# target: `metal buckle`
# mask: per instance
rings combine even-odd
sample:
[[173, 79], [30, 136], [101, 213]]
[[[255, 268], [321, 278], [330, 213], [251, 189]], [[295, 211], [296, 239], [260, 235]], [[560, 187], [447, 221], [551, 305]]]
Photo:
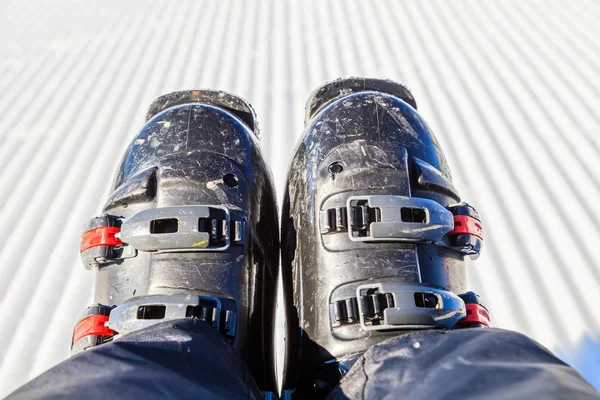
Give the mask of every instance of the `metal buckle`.
[[[448, 291], [432, 288], [427, 286], [396, 283], [378, 283], [361, 285], [357, 289], [356, 294], [358, 301], [358, 311], [361, 328], [367, 331], [376, 330], [384, 330], [442, 328], [449, 328], [455, 325], [466, 316], [465, 305], [462, 299], [453, 293]], [[369, 312], [368, 306], [365, 297], [383, 295], [387, 296], [391, 294], [393, 301], [393, 307], [382, 308], [381, 314]], [[420, 296], [432, 299], [427, 305], [425, 300], [418, 306]]]
[[71, 351], [72, 355], [76, 354], [89, 348], [97, 346], [111, 340], [114, 332], [105, 326], [110, 314], [112, 307], [100, 304], [96, 304], [87, 308], [74, 328], [72, 340]]
[[137, 250], [131, 246], [125, 245], [117, 248], [99, 247], [92, 248], [82, 253], [81, 254], [82, 261], [86, 269], [90, 269], [94, 266], [98, 266], [103, 264], [119, 262], [127, 258], [132, 258], [137, 256]]
[[184, 295], [154, 295], [135, 298], [114, 308], [110, 313], [108, 327], [120, 335], [141, 329], [165, 321], [195, 317], [209, 323], [218, 330], [229, 336], [235, 336], [236, 320], [236, 313], [230, 310], [225, 310], [225, 321], [221, 321], [222, 309], [222, 303], [220, 299], [212, 296]]
[[91, 269], [95, 266], [113, 262], [118, 262], [123, 259], [135, 257], [137, 253], [136, 249], [123, 243], [119, 238], [121, 222], [121, 218], [113, 215], [103, 214], [93, 218], [85, 225], [82, 237], [81, 258], [86, 269]]
[[[182, 206], [159, 208], [145, 210], [138, 213], [122, 224], [121, 228], [120, 239], [124, 242], [141, 251], [174, 252], [189, 251], [224, 251], [229, 248], [231, 241], [231, 221], [230, 212], [227, 207], [215, 205], [210, 206], [202, 205], [195, 206]], [[237, 243], [243, 244], [243, 221], [234, 221], [234, 236], [233, 240]]]
[[430, 199], [389, 195], [371, 195], [369, 196], [353, 196], [347, 199], [347, 212], [350, 220], [348, 232], [351, 241], [402, 241], [406, 242], [435, 241], [440, 239], [446, 234], [454, 229], [453, 214], [438, 203]]
[[440, 241], [439, 245], [447, 247], [469, 256], [473, 259], [477, 259], [481, 251], [483, 239], [483, 228], [478, 212], [470, 205], [463, 202], [448, 207], [454, 216], [454, 230], [448, 233], [446, 240]]

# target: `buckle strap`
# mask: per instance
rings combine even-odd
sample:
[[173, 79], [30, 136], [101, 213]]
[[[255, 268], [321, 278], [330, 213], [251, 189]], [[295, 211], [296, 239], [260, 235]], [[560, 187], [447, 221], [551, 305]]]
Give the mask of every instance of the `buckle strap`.
[[330, 304], [330, 316], [333, 327], [352, 324], [359, 324], [363, 330], [381, 330], [439, 328], [449, 328], [455, 325], [466, 316], [464, 301], [458, 296], [451, 292], [422, 285], [415, 285], [400, 283], [386, 282], [362, 285], [357, 288], [357, 296], [335, 301]]
[[322, 210], [320, 213], [320, 230], [321, 234], [325, 234], [339, 232], [347, 232], [348, 228], [347, 222], [348, 218], [347, 209], [344, 207], [329, 208], [331, 209]]
[[350, 239], [354, 241], [402, 241], [413, 242], [437, 240], [454, 229], [453, 213], [435, 201], [423, 198], [388, 195], [369, 195], [367, 196], [351, 196], [347, 201], [346, 207], [336, 207], [320, 211], [320, 228], [322, 234], [341, 232], [348, 232]]
[[[402, 241], [407, 242], [434, 241], [454, 229], [452, 213], [433, 200], [422, 198], [385, 195], [370, 195], [368, 196], [351, 196], [347, 201], [346, 207], [339, 207], [321, 211], [320, 217], [321, 227], [321, 233], [348, 232], [349, 238], [353, 241]], [[417, 230], [415, 224], [419, 224]]]
[[376, 293], [358, 297], [354, 297], [336, 301], [330, 304], [330, 310], [332, 322], [334, 326], [339, 326], [345, 324], [349, 324], [360, 323], [360, 317], [359, 310], [364, 313], [363, 317], [367, 320], [372, 321], [382, 318], [384, 309], [390, 308], [394, 308], [394, 301], [393, 294], [389, 293]]
[[232, 225], [230, 212], [227, 207], [218, 205], [205, 206], [198, 205], [196, 206], [181, 206], [147, 209], [138, 213], [124, 222], [121, 229], [121, 240], [142, 251], [178, 252], [183, 251], [224, 251], [228, 249], [232, 241], [239, 244], [243, 244], [243, 221], [235, 221]]
[[393, 241], [419, 243], [427, 242], [446, 247], [477, 259], [480, 253], [483, 239], [483, 228], [477, 211], [467, 203], [459, 203], [445, 208], [431, 199], [389, 195], [373, 195], [371, 196], [352, 196], [347, 201], [346, 207], [335, 207], [319, 211], [320, 231], [322, 235], [346, 232], [352, 241], [371, 242]]
[[359, 322], [357, 297], [355, 297], [345, 299], [336, 301], [330, 304], [330, 313], [332, 324], [335, 327], [346, 324], [353, 324]]
[[97, 266], [137, 256], [137, 251], [158, 252], [175, 252], [226, 251], [232, 244], [245, 245], [245, 224], [241, 217], [232, 216], [228, 207], [217, 205], [200, 205], [157, 208], [145, 210], [124, 221], [120, 217], [104, 214], [91, 220], [82, 238], [81, 249], [81, 259], [87, 269]]
[[212, 325], [216, 329], [226, 336], [231, 337], [235, 336], [236, 326], [235, 302], [231, 299], [219, 298], [210, 296], [194, 295], [189, 295], [153, 295], [134, 298], [114, 308], [110, 313], [108, 327], [119, 334], [124, 334], [166, 321], [187, 318], [197, 318]]

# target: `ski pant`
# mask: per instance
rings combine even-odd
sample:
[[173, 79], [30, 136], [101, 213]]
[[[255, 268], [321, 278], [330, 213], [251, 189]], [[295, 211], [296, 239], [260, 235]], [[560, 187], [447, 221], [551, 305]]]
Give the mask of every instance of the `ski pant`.
[[[423, 331], [401, 335], [374, 346], [361, 356], [329, 397], [336, 399], [473, 399], [477, 398], [494, 399], [600, 399], [600, 395], [574, 370], [537, 343], [518, 333], [496, 329], [465, 329], [450, 331]], [[106, 400], [114, 398], [129, 399], [263, 398], [245, 364], [217, 331], [206, 323], [192, 319], [161, 323], [126, 335], [120, 339], [75, 355], [36, 378], [12, 394], [8, 399], [52, 399], [77, 398]]]

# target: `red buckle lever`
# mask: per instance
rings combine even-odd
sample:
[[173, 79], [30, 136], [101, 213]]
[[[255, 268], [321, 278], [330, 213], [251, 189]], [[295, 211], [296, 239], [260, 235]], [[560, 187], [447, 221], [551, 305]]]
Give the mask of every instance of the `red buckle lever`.
[[109, 320], [109, 316], [101, 315], [92, 315], [85, 318], [79, 322], [76, 326], [74, 330], [73, 339], [73, 343], [75, 343], [80, 339], [84, 337], [89, 335], [108, 336], [114, 336], [114, 332], [104, 324]]
[[81, 246], [81, 253], [93, 247], [104, 246], [122, 246], [122, 241], [114, 236], [120, 232], [120, 228], [116, 227], [105, 226], [92, 229], [84, 233], [82, 237]]
[[481, 222], [474, 218], [469, 216], [463, 215], [454, 215], [454, 230], [448, 233], [451, 234], [464, 234], [464, 233], [473, 235], [483, 240], [483, 228]]
[[490, 327], [491, 321], [490, 315], [486, 309], [482, 306], [478, 304], [466, 304], [466, 317], [461, 320], [458, 324], [480, 324]]

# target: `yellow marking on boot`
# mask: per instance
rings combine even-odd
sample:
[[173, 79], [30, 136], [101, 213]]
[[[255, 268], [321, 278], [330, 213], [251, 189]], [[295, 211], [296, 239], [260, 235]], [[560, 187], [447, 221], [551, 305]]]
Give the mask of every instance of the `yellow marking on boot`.
[[193, 247], [198, 247], [203, 245], [209, 242], [207, 241], [209, 240], [203, 240], [198, 242], [197, 242], [193, 244]]

